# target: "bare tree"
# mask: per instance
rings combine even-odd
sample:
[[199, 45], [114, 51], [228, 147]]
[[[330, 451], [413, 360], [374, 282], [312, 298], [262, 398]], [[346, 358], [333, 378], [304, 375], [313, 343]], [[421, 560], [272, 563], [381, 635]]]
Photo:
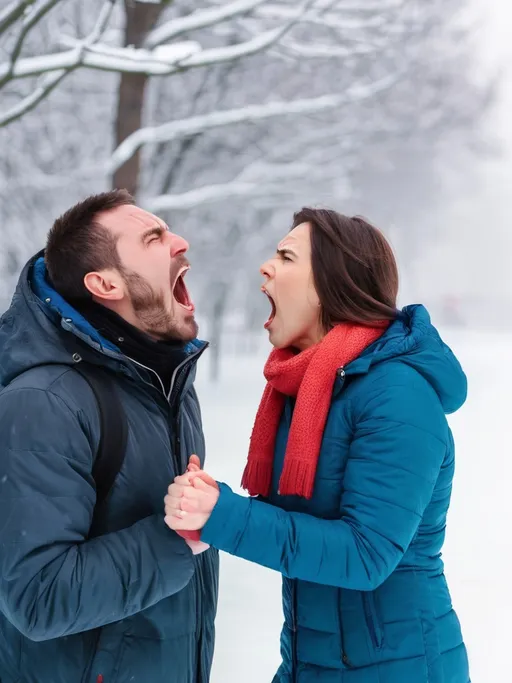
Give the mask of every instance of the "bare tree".
[[[414, 214], [433, 194], [447, 157], [456, 158], [469, 139], [477, 137], [475, 127], [488, 99], [488, 91], [472, 82], [467, 36], [458, 27], [456, 14], [467, 0], [380, 0], [310, 0], [204, 0], [200, 7], [191, 0], [160, 2], [93, 0], [62, 0], [55, 2], [11, 2], [0, 14], [0, 81], [3, 85], [0, 123], [0, 149], [0, 218], [6, 246], [3, 271], [6, 275], [31, 250], [53, 216], [73, 200], [108, 183], [128, 187], [145, 207], [160, 213], [192, 239], [195, 283], [207, 313], [208, 335], [220, 351], [224, 322], [232, 309], [242, 303], [259, 261], [288, 227], [292, 211], [306, 203], [361, 207], [384, 223], [393, 222], [400, 242], [406, 244]], [[391, 207], [390, 197], [398, 197], [412, 207], [406, 221], [396, 208]], [[421, 180], [407, 170], [421, 167]]]

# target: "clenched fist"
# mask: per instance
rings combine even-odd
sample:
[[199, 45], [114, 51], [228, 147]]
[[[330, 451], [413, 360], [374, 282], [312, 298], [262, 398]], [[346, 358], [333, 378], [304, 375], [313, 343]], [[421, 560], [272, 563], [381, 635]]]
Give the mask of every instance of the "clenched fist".
[[175, 478], [174, 483], [169, 486], [168, 493], [164, 498], [165, 510], [165, 521], [168, 526], [186, 539], [193, 552], [206, 549], [206, 544], [201, 544], [201, 549], [193, 544], [200, 543], [200, 531], [208, 520], [219, 496], [218, 486], [214, 479], [200, 469], [200, 461], [196, 455], [191, 455], [186, 473]]

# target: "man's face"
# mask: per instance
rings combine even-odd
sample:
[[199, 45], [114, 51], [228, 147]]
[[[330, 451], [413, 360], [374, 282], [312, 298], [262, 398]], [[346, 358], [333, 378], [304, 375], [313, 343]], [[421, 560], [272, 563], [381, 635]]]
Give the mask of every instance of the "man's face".
[[155, 339], [190, 341], [196, 337], [198, 329], [194, 316], [195, 309], [184, 282], [184, 277], [190, 266], [186, 256], [189, 246], [184, 239], [172, 233], [161, 219], [133, 205], [125, 205], [104, 213], [98, 217], [99, 222], [116, 237], [118, 253], [122, 268], [117, 274], [122, 280], [116, 297], [110, 298], [110, 306], [131, 323]]

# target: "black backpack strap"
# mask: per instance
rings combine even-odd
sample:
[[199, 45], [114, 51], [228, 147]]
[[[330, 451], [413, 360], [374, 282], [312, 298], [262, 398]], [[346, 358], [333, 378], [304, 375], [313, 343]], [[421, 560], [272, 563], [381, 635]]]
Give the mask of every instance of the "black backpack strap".
[[113, 380], [106, 370], [82, 362], [75, 365], [74, 369], [81, 374], [89, 384], [95, 396], [98, 405], [100, 421], [100, 438], [92, 473], [96, 486], [97, 506], [106, 499], [122, 466], [125, 454], [128, 432], [128, 425], [126, 415]]

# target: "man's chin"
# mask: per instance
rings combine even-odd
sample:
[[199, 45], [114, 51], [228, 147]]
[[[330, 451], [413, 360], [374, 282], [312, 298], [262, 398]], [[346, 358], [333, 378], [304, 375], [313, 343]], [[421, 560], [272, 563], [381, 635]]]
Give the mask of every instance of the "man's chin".
[[196, 339], [199, 331], [199, 327], [193, 315], [185, 319], [184, 323], [180, 332], [183, 333], [179, 336], [184, 342], [188, 342], [192, 341]]

